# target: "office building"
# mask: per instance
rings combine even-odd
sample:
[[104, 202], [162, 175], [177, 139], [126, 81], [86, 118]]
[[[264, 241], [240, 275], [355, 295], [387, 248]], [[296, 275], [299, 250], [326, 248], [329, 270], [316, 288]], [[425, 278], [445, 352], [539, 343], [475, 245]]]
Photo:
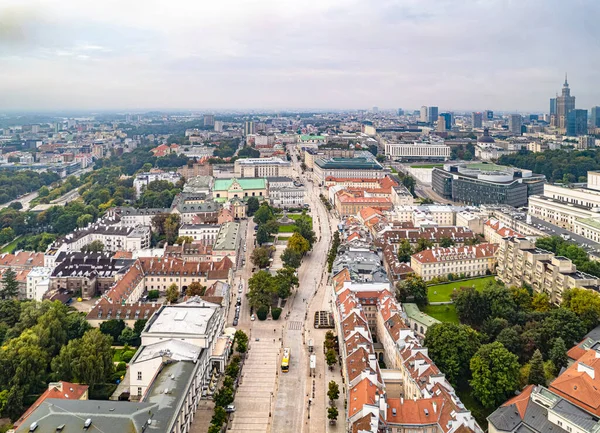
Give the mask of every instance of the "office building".
[[427, 114], [427, 122], [432, 124], [433, 122], [437, 120], [439, 116], [438, 111], [438, 107], [434, 106], [430, 106], [432, 107], [428, 107]]
[[578, 137], [578, 143], [574, 146], [578, 149], [586, 149], [595, 147], [595, 144], [596, 140], [594, 136], [587, 135], [583, 135]]
[[587, 135], [587, 118], [588, 112], [584, 109], [572, 109], [567, 115], [567, 119], [566, 136], [572, 136]]
[[422, 106], [420, 110], [420, 119], [419, 117], [420, 122], [428, 122], [428, 107], [426, 106]]
[[386, 142], [384, 146], [384, 153], [391, 158], [397, 160], [437, 160], [444, 161], [449, 159], [451, 154], [451, 150], [450, 146], [446, 145], [442, 142], [422, 143], [424, 142], [404, 143], [390, 143]]
[[245, 121], [244, 126], [244, 135], [246, 136], [251, 135], [256, 133], [255, 124], [253, 121]]
[[443, 122], [445, 127], [445, 130], [448, 131], [452, 129], [452, 113], [445, 112], [440, 114], [438, 118], [438, 127], [441, 121], [441, 118], [443, 118]]
[[215, 125], [215, 119], [214, 115], [211, 115], [205, 114], [203, 118], [204, 122], [204, 126], [206, 127]]
[[525, 170], [491, 164], [484, 163], [480, 164], [446, 164], [442, 167], [435, 167], [432, 172], [432, 187], [435, 192], [448, 199], [467, 204], [475, 205], [488, 204], [505, 204], [516, 207], [526, 206], [529, 195], [539, 194], [543, 192], [545, 176], [534, 174], [529, 170]]
[[556, 115], [557, 105], [557, 98], [550, 98], [550, 113], [549, 111], [550, 116]]
[[473, 112], [472, 115], [472, 127], [475, 128], [481, 128], [483, 124], [483, 114], [480, 112]]
[[314, 169], [313, 173], [315, 181], [322, 184], [328, 177], [343, 178], [352, 178], [379, 179], [385, 177], [387, 174], [382, 165], [380, 164], [372, 157], [338, 158], [317, 158], [314, 162]]
[[399, 108], [397, 111], [397, 115], [399, 116], [403, 116], [405, 113], [403, 109]]
[[282, 159], [278, 157], [272, 157], [268, 158], [246, 158], [236, 160], [234, 166], [234, 173], [236, 177], [241, 178], [274, 177], [287, 177], [292, 175], [292, 171], [291, 162]]
[[509, 118], [509, 130], [512, 134], [517, 135], [521, 135], [522, 131], [522, 116], [519, 114], [511, 114]]
[[568, 117], [569, 112], [575, 109], [575, 97], [570, 95], [570, 89], [568, 83], [566, 75], [565, 78], [565, 82], [564, 82], [561, 95], [556, 97], [556, 126], [561, 129], [566, 129], [567, 125]]
[[599, 106], [591, 107], [591, 111], [590, 126], [595, 129], [600, 128], [600, 108]]
[[223, 130], [224, 122], [222, 121], [215, 121], [214, 124], [214, 131], [217, 132], [222, 132]]
[[491, 110], [485, 110], [484, 113], [484, 119], [485, 119], [489, 121], [493, 120], [494, 116], [494, 112]]

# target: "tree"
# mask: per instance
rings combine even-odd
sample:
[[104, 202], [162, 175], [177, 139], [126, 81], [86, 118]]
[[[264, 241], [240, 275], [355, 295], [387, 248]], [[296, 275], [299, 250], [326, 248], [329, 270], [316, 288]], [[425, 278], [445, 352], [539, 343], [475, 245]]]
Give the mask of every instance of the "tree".
[[427, 285], [421, 277], [412, 275], [398, 282], [396, 286], [398, 301], [405, 302], [409, 299], [421, 306], [428, 305], [427, 289]]
[[520, 327], [518, 325], [515, 327], [509, 327], [504, 329], [497, 335], [496, 340], [502, 344], [508, 350], [512, 353], [518, 356], [522, 356], [523, 344], [519, 331]]
[[287, 248], [291, 249], [303, 255], [310, 250], [310, 245], [307, 239], [305, 239], [300, 233], [296, 232], [289, 239], [287, 244]]
[[224, 408], [225, 407], [219, 406], [221, 405], [216, 405], [214, 409], [214, 414], [211, 420], [211, 426], [218, 427], [213, 431], [219, 432], [221, 431], [221, 427], [226, 420], [227, 418], [227, 414]]
[[265, 224], [268, 220], [275, 219], [275, 215], [273, 209], [265, 202], [263, 202], [255, 213], [253, 219], [255, 223], [259, 225], [261, 224]]
[[83, 228], [88, 226], [92, 221], [93, 223], [94, 218], [92, 215], [88, 214], [82, 214], [84, 215], [80, 215], [77, 219], [77, 225], [79, 228]]
[[419, 238], [415, 246], [414, 251], [415, 254], [431, 248], [433, 247], [433, 243], [431, 240], [423, 238]]
[[262, 321], [266, 320], [269, 312], [269, 307], [265, 305], [261, 305], [261, 306], [257, 308], [256, 315], [258, 319]]
[[268, 266], [270, 262], [270, 249], [266, 247], [259, 247], [254, 249], [251, 256], [251, 260], [254, 265], [260, 268], [264, 268]]
[[403, 263], [410, 263], [413, 252], [412, 248], [408, 240], [406, 239], [402, 239], [402, 240], [398, 246], [398, 260]]
[[178, 230], [180, 225], [180, 216], [176, 214], [171, 214], [165, 219], [163, 228], [167, 243], [174, 244], [177, 237]]
[[298, 251], [288, 248], [286, 248], [280, 257], [282, 261], [286, 267], [290, 267], [295, 269], [299, 268], [301, 264], [302, 256]]
[[134, 324], [134, 331], [137, 335], [141, 335], [141, 334], [145, 327], [147, 323], [147, 319], [137, 319]]
[[201, 285], [199, 282], [192, 282], [188, 287], [186, 290], [186, 295], [191, 297], [194, 296], [204, 296], [204, 295], [206, 291], [206, 286]]
[[532, 297], [530, 292], [524, 287], [520, 287], [514, 286], [509, 289], [510, 293], [513, 298], [514, 302], [518, 309], [525, 311], [530, 311], [532, 308]]
[[446, 248], [451, 247], [455, 245], [455, 241], [452, 239], [448, 237], [444, 237], [440, 239], [439, 246], [443, 248]]
[[104, 334], [111, 336], [114, 342], [116, 343], [126, 326], [122, 319], [113, 319], [102, 322], [99, 329]]
[[262, 245], [268, 242], [270, 238], [270, 236], [265, 226], [265, 224], [261, 224], [258, 229], [256, 235], [256, 240], [258, 244], [258, 245]]
[[505, 287], [495, 283], [490, 283], [482, 290], [482, 297], [491, 317], [499, 317], [504, 318], [512, 322], [514, 319], [517, 307], [509, 290]]
[[549, 355], [550, 360], [552, 361], [556, 369], [556, 373], [560, 372], [561, 368], [566, 367], [568, 363], [567, 349], [564, 342], [563, 338], [558, 337], [554, 341], [550, 350]]
[[87, 384], [92, 388], [95, 384], [107, 382], [114, 372], [114, 367], [112, 350], [111, 346], [112, 342], [110, 336], [102, 334], [99, 329], [91, 329], [85, 333], [82, 338], [69, 341], [69, 343], [61, 348], [59, 355], [52, 360], [52, 369], [55, 374], [63, 380], [74, 381]]
[[166, 297], [168, 302], [171, 303], [176, 303], [179, 298], [180, 294], [179, 288], [178, 287], [176, 283], [173, 283], [167, 288], [166, 293]]
[[539, 385], [546, 386], [546, 381], [544, 367], [544, 363], [543, 358], [541, 353], [538, 348], [534, 353], [530, 361], [530, 368], [528, 378], [528, 384]]
[[600, 296], [598, 293], [591, 290], [576, 288], [563, 291], [563, 301], [561, 306], [570, 310], [577, 314], [584, 322], [588, 330], [590, 330], [596, 326], [600, 317]]
[[262, 306], [269, 306], [273, 298], [273, 295], [277, 290], [274, 279], [268, 271], [259, 271], [253, 275], [248, 281], [248, 287], [247, 298], [248, 296], [250, 306], [256, 309]]
[[131, 328], [127, 327], [125, 327], [122, 332], [118, 339], [118, 340], [121, 345], [137, 345], [135, 344], [139, 338], [139, 334], [136, 334]]
[[332, 349], [328, 349], [325, 355], [325, 359], [327, 364], [330, 369], [332, 369], [337, 360], [337, 356], [335, 350]]
[[0, 232], [0, 244], [4, 244], [13, 241], [15, 237], [15, 232], [12, 227], [4, 227]]
[[13, 299], [9, 299], [7, 300], [0, 300], [0, 321], [8, 326], [8, 327], [12, 327], [18, 322], [21, 311], [21, 305], [17, 300]]
[[473, 287], [462, 287], [451, 295], [454, 303], [460, 322], [466, 324], [479, 328], [490, 313], [487, 310], [487, 306], [483, 298], [482, 294]]
[[275, 283], [277, 287], [277, 294], [281, 299], [285, 299], [289, 297], [291, 293], [292, 288], [298, 286], [299, 282], [295, 269], [289, 267], [285, 267], [278, 270], [275, 276]]
[[216, 392], [213, 398], [216, 406], [225, 407], [233, 402], [234, 398], [232, 389], [228, 387], [223, 387], [218, 391]]
[[586, 332], [585, 326], [582, 320], [572, 311], [564, 308], [559, 308], [551, 311], [543, 321], [540, 327], [540, 339], [538, 345], [543, 354], [547, 354], [550, 348], [550, 344], [557, 338], [562, 338], [566, 346], [571, 347], [582, 339]]
[[247, 214], [249, 217], [254, 215], [257, 210], [258, 210], [260, 205], [257, 197], [249, 197], [247, 201], [247, 206], [248, 206], [247, 210]]
[[3, 300], [16, 298], [19, 292], [19, 288], [18, 283], [16, 279], [16, 273], [11, 269], [13, 268], [8, 268], [4, 273], [2, 280], [2, 289], [0, 289], [0, 296]]
[[82, 252], [95, 253], [102, 252], [104, 249], [104, 245], [102, 241], [99, 240], [95, 240], [82, 247], [81, 250]]
[[303, 238], [307, 240], [311, 249], [316, 239], [314, 231], [312, 229], [312, 221], [305, 211], [295, 220], [295, 232], [299, 233]]
[[505, 401], [519, 387], [519, 365], [517, 356], [511, 353], [499, 342], [495, 342], [481, 346], [472, 358], [470, 362], [470, 368], [472, 376], [470, 383], [474, 396], [481, 402], [484, 407], [489, 408], [496, 407]]
[[159, 290], [149, 290], [147, 296], [148, 296], [148, 300], [156, 300], [160, 297], [160, 293]]
[[531, 305], [533, 310], [539, 312], [546, 312], [550, 310], [550, 296], [545, 293], [537, 293], [533, 295]]
[[476, 353], [480, 346], [480, 334], [467, 325], [462, 325], [451, 323], [440, 323], [429, 327], [427, 331], [424, 346], [428, 348], [429, 355], [436, 364], [439, 369], [444, 373], [453, 386], [457, 386], [461, 381], [465, 381], [469, 376], [469, 362], [472, 356]]
[[337, 419], [339, 414], [338, 410], [336, 407], [330, 406], [328, 409], [328, 419], [332, 421], [332, 422], [336, 422]]
[[175, 242], [175, 243], [179, 245], [184, 245], [182, 244], [187, 243], [189, 244], [194, 242], [194, 241], [193, 237], [189, 236], [178, 236]]
[[248, 337], [242, 330], [237, 330], [234, 336], [234, 340], [236, 343], [236, 350], [240, 353], [244, 353], [247, 351]]
[[43, 186], [39, 189], [38, 194], [38, 196], [42, 198], [43, 197], [47, 197], [50, 193], [50, 191], [48, 187], [47, 186]]
[[327, 395], [330, 401], [330, 404], [333, 405], [333, 402], [339, 398], [339, 387], [336, 381], [333, 380], [329, 382]]

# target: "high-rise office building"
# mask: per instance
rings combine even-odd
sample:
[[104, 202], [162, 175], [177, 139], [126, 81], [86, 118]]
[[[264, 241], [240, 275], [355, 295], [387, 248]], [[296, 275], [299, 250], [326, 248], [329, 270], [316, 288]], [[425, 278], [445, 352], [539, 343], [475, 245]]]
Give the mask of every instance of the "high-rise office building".
[[210, 126], [214, 126], [215, 120], [215, 119], [214, 115], [209, 115], [205, 114], [204, 117], [204, 125], [205, 127]]
[[437, 122], [436, 131], [439, 132], [445, 132], [447, 131], [445, 118], [441, 115], [438, 118]]
[[438, 107], [434, 106], [430, 106], [432, 107], [428, 107], [427, 122], [432, 124], [437, 120], [439, 115], [438, 112]]
[[215, 121], [214, 124], [214, 131], [217, 132], [221, 132], [223, 131], [223, 127], [224, 123], [223, 121]]
[[484, 119], [485, 119], [489, 121], [493, 120], [494, 116], [494, 112], [491, 110], [485, 110], [484, 113]]
[[600, 128], [600, 109], [599, 105], [591, 108], [591, 120], [590, 118], [592, 128]]
[[512, 133], [516, 135], [521, 135], [522, 131], [522, 116], [519, 114], [511, 114], [509, 118], [509, 131]]
[[446, 131], [452, 129], [452, 114], [447, 112], [445, 112], [440, 114], [438, 120], [438, 125], [440, 122], [442, 118], [444, 122], [444, 127]]
[[247, 136], [253, 134], [255, 134], [255, 125], [253, 121], [246, 121], [244, 125], [244, 135]]
[[574, 109], [568, 112], [567, 119], [566, 136], [572, 136], [587, 135], [587, 117], [588, 113], [587, 110], [581, 109]]
[[379, 112], [379, 108], [377, 106], [373, 106], [372, 108], [372, 112], [374, 113], [378, 113]]
[[483, 116], [481, 112], [473, 112], [472, 115], [472, 127], [475, 128], [481, 128], [483, 125]]
[[575, 97], [570, 95], [570, 89], [568, 83], [566, 75], [565, 77], [565, 81], [563, 85], [561, 96], [557, 96], [556, 101], [556, 126], [562, 129], [565, 129], [567, 125], [567, 117], [569, 112], [575, 109]]
[[550, 98], [550, 113], [549, 111], [550, 116], [555, 115], [556, 115], [556, 109], [557, 99], [555, 98]]
[[428, 107], [426, 106], [422, 106], [420, 110], [420, 116], [419, 120], [422, 122], [427, 122], [428, 120]]
[[399, 108], [397, 111], [397, 115], [399, 116], [403, 116], [405, 113], [403, 109]]

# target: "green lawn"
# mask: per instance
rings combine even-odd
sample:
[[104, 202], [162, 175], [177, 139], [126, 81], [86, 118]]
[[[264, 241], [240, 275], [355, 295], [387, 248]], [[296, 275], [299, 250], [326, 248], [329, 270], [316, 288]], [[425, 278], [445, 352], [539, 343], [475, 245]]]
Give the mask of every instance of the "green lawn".
[[444, 305], [428, 305], [425, 307], [420, 308], [423, 312], [436, 319], [442, 322], [459, 323], [459, 320], [455, 308], [454, 304], [446, 304]]
[[295, 225], [291, 224], [289, 225], [280, 225], [279, 228], [279, 233], [293, 233], [296, 227]]
[[3, 248], [2, 248], [0, 252], [3, 253], [12, 253], [16, 246], [18, 241], [20, 240], [20, 237], [18, 237], [10, 243], [8, 244]]
[[460, 287], [466, 287], [475, 286], [476, 290], [480, 291], [490, 282], [494, 282], [495, 278], [493, 276], [489, 276], [454, 282], [430, 286], [428, 288], [428, 296], [429, 302], [446, 302], [451, 300], [451, 296], [454, 291], [454, 289], [459, 290]]
[[414, 168], [426, 168], [426, 169], [439, 167], [443, 167], [443, 164], [415, 164], [417, 165], [412, 165], [409, 167]]
[[[289, 214], [286, 216], [294, 221], [298, 219], [302, 214]], [[308, 218], [312, 226], [312, 218], [311, 216], [307, 214]]]

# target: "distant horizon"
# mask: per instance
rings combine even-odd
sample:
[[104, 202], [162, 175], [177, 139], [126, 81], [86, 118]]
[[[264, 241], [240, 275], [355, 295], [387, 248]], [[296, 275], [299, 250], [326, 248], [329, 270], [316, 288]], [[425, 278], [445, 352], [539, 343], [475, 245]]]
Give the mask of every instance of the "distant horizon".
[[599, 1], [527, 0], [519, 3], [502, 0], [308, 0], [301, 2], [282, 0], [207, 2], [172, 0], [168, 4], [138, 0], [106, 0], [96, 3], [67, 0], [3, 0], [0, 10], [0, 111], [112, 111], [185, 110], [180, 107], [208, 107], [193, 110], [249, 110], [257, 106], [276, 111], [293, 105], [295, 111], [317, 111], [332, 107], [407, 107], [436, 106], [445, 111], [468, 112], [488, 109], [508, 113], [547, 113], [550, 99], [559, 93], [567, 71], [577, 108], [589, 109], [600, 104], [600, 88], [597, 84], [600, 57], [595, 55], [600, 32], [594, 18], [600, 15]]

